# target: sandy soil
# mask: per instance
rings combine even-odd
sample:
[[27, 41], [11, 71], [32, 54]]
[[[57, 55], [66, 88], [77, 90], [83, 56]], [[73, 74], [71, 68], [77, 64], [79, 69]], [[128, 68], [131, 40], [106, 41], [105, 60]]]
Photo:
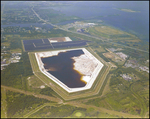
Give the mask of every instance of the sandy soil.
[[115, 58], [114, 55], [108, 52], [107, 53], [103, 53], [104, 56], [111, 59], [114, 58]]
[[48, 39], [51, 43], [54, 42], [60, 42], [73, 41], [68, 37], [58, 37], [54, 38], [48, 38]]

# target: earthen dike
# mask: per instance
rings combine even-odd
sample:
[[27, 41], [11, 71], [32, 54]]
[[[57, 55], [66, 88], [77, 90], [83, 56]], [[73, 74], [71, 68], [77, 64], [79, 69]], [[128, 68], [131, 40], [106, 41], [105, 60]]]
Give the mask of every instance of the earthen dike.
[[[85, 90], [90, 89], [96, 78], [101, 70], [103, 66], [103, 64], [98, 60], [88, 51], [84, 48], [78, 48], [76, 49], [71, 49], [55, 51], [42, 52], [36, 53], [35, 54], [38, 64], [40, 71], [60, 86], [69, 93]], [[86, 86], [79, 88], [70, 88], [63, 83], [58, 79], [51, 74], [47, 72], [45, 68], [44, 69], [44, 65], [41, 60], [41, 57], [50, 57], [56, 55], [58, 55], [58, 53], [63, 52], [69, 51], [72, 50], [78, 50], [78, 49], [82, 50], [84, 53], [84, 54], [78, 57], [73, 57], [74, 61], [75, 59], [74, 67], [75, 65], [75, 70], [79, 71], [80, 73], [84, 74], [83, 78], [81, 79], [86, 82]]]

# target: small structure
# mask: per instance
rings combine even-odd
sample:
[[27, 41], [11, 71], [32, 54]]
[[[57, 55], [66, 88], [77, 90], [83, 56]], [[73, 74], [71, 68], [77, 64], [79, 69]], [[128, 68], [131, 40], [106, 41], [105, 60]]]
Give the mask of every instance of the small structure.
[[141, 66], [139, 68], [143, 71], [147, 71], [145, 72], [149, 73], [149, 68], [145, 66]]
[[39, 30], [40, 28], [39, 27], [35, 27], [35, 30]]
[[42, 89], [46, 87], [43, 85], [40, 86], [41, 90]]
[[88, 25], [92, 25], [92, 26], [96, 24], [94, 23], [88, 23]]
[[10, 59], [10, 60], [11, 63], [15, 63], [20, 62], [18, 61], [22, 58], [20, 57], [22, 53], [12, 53], [12, 55]]

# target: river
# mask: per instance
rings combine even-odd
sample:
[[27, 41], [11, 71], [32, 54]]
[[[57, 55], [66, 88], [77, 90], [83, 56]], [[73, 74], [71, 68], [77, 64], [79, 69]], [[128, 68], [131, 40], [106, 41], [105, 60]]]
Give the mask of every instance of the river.
[[[86, 1], [82, 2], [72, 2], [72, 5], [57, 7], [50, 7], [53, 9], [59, 11], [64, 14], [70, 16], [76, 16], [81, 18], [85, 20], [103, 20], [105, 24], [112, 26], [124, 31], [129, 32], [137, 36], [142, 40], [149, 42], [149, 2], [147, 1], [122, 1], [124, 2], [118, 1], [101, 1], [103, 2], [97, 1]], [[135, 10], [133, 11], [140, 11], [138, 12], [127, 12], [119, 10], [118, 11], [119, 8]], [[59, 25], [66, 24], [70, 22], [71, 21], [67, 21], [62, 23], [57, 24]]]

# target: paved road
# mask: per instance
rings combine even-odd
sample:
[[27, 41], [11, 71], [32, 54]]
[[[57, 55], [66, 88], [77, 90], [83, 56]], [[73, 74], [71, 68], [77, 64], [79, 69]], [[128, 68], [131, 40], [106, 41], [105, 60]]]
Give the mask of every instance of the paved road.
[[32, 10], [40, 20], [55, 27], [57, 27], [57, 28], [65, 31], [74, 33], [82, 35], [93, 38], [107, 42], [115, 44], [126, 47], [127, 48], [133, 49], [136, 50], [147, 53], [148, 53], [150, 52], [146, 51], [139, 49], [128, 46], [117, 43], [111, 41], [107, 41], [101, 38], [94, 36], [93, 36], [86, 34], [81, 33], [72, 31], [65, 29], [62, 28], [47, 21], [43, 19], [35, 12], [33, 8], [34, 6], [31, 8]]

